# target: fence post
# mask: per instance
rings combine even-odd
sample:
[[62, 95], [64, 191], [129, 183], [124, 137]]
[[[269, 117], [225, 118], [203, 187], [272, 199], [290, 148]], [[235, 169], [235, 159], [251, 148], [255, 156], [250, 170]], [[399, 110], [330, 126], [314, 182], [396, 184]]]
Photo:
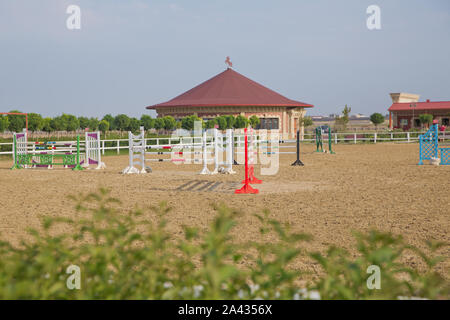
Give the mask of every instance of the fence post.
[[337, 133], [334, 133], [334, 136], [335, 144], [339, 143], [338, 142]]
[[407, 132], [407, 141], [410, 142], [410, 132]]
[[354, 134], [354, 144], [358, 143], [357, 142], [357, 136], [355, 132]]
[[117, 154], [120, 154], [120, 140], [117, 140]]
[[378, 143], [377, 142], [377, 132], [375, 132], [374, 137], [374, 144]]
[[390, 138], [391, 141], [394, 140], [393, 137], [393, 133], [390, 134], [391, 140]]
[[105, 151], [105, 140], [103, 140], [102, 143], [102, 155], [104, 155]]

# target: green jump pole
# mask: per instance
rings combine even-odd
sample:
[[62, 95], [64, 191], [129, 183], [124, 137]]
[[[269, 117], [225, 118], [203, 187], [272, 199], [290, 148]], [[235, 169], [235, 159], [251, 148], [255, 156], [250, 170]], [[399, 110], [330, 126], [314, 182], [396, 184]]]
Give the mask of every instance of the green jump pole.
[[76, 159], [77, 163], [75, 167], [71, 170], [78, 171], [80, 171], [85, 169], [80, 165], [80, 137], [81, 136], [77, 135], [77, 148]]
[[13, 162], [14, 162], [12, 167], [11, 170], [16, 169], [21, 169], [21, 167], [18, 163], [17, 150], [17, 143], [16, 136], [14, 133], [13, 138]]
[[332, 128], [328, 127], [328, 138], [329, 148], [329, 152], [330, 154], [334, 154], [336, 153], [332, 151], [332, 142], [331, 133], [331, 129]]
[[[316, 152], [322, 152], [323, 152], [323, 148], [322, 137], [321, 130], [318, 126], [318, 128], [316, 128]], [[319, 150], [320, 147], [320, 151]]]

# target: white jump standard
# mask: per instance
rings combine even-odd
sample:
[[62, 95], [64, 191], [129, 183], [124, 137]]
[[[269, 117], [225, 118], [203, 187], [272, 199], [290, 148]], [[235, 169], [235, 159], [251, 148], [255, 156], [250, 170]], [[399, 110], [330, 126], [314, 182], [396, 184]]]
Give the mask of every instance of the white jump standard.
[[[132, 132], [128, 132], [129, 140], [129, 166], [125, 168], [122, 172], [124, 174], [137, 174], [151, 172], [151, 168], [146, 169], [145, 164], [145, 132], [143, 127], [140, 127], [140, 135], [133, 135]], [[138, 169], [134, 166], [136, 165], [142, 168]]]

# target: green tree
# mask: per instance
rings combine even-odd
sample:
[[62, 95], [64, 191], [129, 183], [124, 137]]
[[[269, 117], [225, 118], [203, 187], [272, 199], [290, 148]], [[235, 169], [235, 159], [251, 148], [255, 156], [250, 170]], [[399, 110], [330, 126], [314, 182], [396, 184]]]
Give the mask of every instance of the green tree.
[[166, 116], [162, 119], [164, 119], [164, 129], [167, 130], [173, 130], [175, 129], [177, 124], [176, 125], [176, 120], [171, 116]]
[[52, 124], [51, 126], [52, 122], [52, 119], [49, 117], [47, 117], [43, 119], [42, 131], [43, 130], [45, 132], [49, 132], [53, 131]]
[[62, 131], [66, 130], [67, 126], [67, 125], [63, 117], [62, 116], [59, 116], [52, 118], [50, 122], [50, 125], [52, 129], [52, 131]]
[[234, 128], [235, 118], [235, 117], [231, 115], [226, 115], [228, 116], [225, 116], [227, 123], [227, 129], [231, 129]]
[[28, 116], [28, 129], [31, 131], [39, 131], [42, 129], [43, 123], [43, 119], [41, 115], [36, 113], [29, 113]]
[[429, 114], [420, 114], [419, 117], [419, 119], [422, 124], [423, 125], [427, 127], [432, 123], [433, 119], [433, 115]]
[[86, 117], [81, 116], [81, 117], [78, 118], [79, 122], [79, 124], [80, 128], [84, 130], [85, 129], [89, 127], [89, 119]]
[[88, 127], [90, 131], [96, 131], [98, 129], [99, 125], [99, 120], [97, 118], [91, 117], [88, 122]]
[[116, 130], [124, 131], [128, 130], [128, 129], [130, 125], [130, 119], [127, 115], [123, 114], [118, 114], [114, 119], [114, 126]]
[[154, 125], [155, 129], [160, 130], [164, 128], [165, 122], [164, 124], [164, 119], [162, 118], [157, 118], [155, 119], [155, 123]]
[[141, 121], [141, 125], [144, 126], [144, 129], [147, 130], [154, 128], [155, 123], [155, 119], [148, 115], [142, 115], [140, 119]]
[[132, 132], [136, 132], [139, 131], [141, 124], [140, 120], [134, 117], [132, 118], [130, 118], [129, 126], [128, 126], [127, 130]]
[[345, 130], [349, 121], [350, 111], [351, 113], [351, 108], [346, 105], [345, 106], [342, 112], [342, 115], [335, 118], [335, 125], [340, 127]]
[[217, 123], [216, 119], [211, 119], [204, 122], [204, 128], [207, 129], [211, 129], [215, 128], [215, 126]]
[[0, 115], [0, 132], [4, 132], [8, 127], [9, 122], [8, 121], [8, 117], [6, 116]]
[[384, 123], [385, 119], [385, 118], [382, 114], [378, 113], [373, 113], [370, 117], [370, 121], [374, 124], [377, 129], [378, 125]]
[[215, 119], [218, 126], [219, 130], [223, 130], [227, 129], [227, 118], [224, 116], [218, 116], [220, 117], [216, 117]]
[[[8, 127], [9, 131], [14, 132], [19, 132], [23, 130], [25, 128], [26, 124], [25, 115], [8, 115]], [[16, 110], [12, 110], [11, 113], [21, 113], [21, 111]]]
[[248, 125], [248, 119], [241, 115], [240, 115], [235, 118], [234, 128], [240, 129], [238, 128], [246, 128]]
[[302, 124], [304, 128], [306, 128], [313, 125], [313, 121], [311, 117], [307, 116], [305, 117], [301, 117], [299, 118], [300, 124], [301, 126]]
[[64, 114], [61, 116], [64, 122], [65, 122], [66, 128], [65, 130], [70, 131], [76, 131], [80, 127], [78, 119], [76, 116], [68, 114]]
[[186, 130], [194, 130], [194, 125], [195, 121], [203, 121], [199, 117], [195, 115], [190, 115], [192, 116], [187, 116], [181, 119], [181, 127]]
[[109, 130], [117, 130], [117, 129], [114, 123], [115, 121], [114, 122], [115, 118], [110, 114], [108, 114], [106, 115], [101, 119], [107, 121], [109, 124], [110, 125]]
[[102, 133], [104, 133], [109, 130], [109, 125], [110, 125], [108, 121], [104, 120], [101, 120], [98, 125], [99, 129]]
[[252, 115], [249, 120], [249, 122], [252, 128], [256, 128], [260, 123], [260, 120], [256, 115]]

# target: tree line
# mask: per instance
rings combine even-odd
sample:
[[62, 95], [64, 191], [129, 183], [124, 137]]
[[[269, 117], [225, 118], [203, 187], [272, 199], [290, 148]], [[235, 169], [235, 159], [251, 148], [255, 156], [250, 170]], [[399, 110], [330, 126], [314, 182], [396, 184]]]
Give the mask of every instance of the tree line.
[[[195, 115], [187, 116], [181, 119], [177, 120], [171, 116], [167, 116], [158, 118], [153, 118], [148, 115], [142, 115], [139, 119], [135, 117], [130, 117], [124, 114], [119, 114], [115, 116], [108, 114], [101, 119], [94, 117], [78, 117], [74, 115], [62, 113], [64, 114], [54, 117], [44, 117], [37, 113], [28, 113], [28, 130], [33, 132], [42, 131], [46, 132], [65, 131], [69, 132], [88, 129], [92, 131], [98, 130], [103, 132], [116, 130], [117, 131], [130, 131], [137, 132], [142, 125], [147, 130], [153, 129], [160, 130], [173, 130], [178, 128], [182, 128], [188, 130], [193, 130], [195, 121], [200, 121], [205, 129], [216, 128], [222, 130], [234, 128], [244, 128], [250, 125], [255, 128], [260, 124], [260, 120], [257, 116], [252, 116], [248, 119], [241, 115], [236, 116], [228, 115], [219, 116], [212, 119], [204, 120]], [[0, 115], [0, 132], [10, 131], [11, 132], [18, 132], [23, 130], [26, 126], [26, 120], [24, 115]], [[11, 113], [20, 113], [20, 111], [12, 110]]]

